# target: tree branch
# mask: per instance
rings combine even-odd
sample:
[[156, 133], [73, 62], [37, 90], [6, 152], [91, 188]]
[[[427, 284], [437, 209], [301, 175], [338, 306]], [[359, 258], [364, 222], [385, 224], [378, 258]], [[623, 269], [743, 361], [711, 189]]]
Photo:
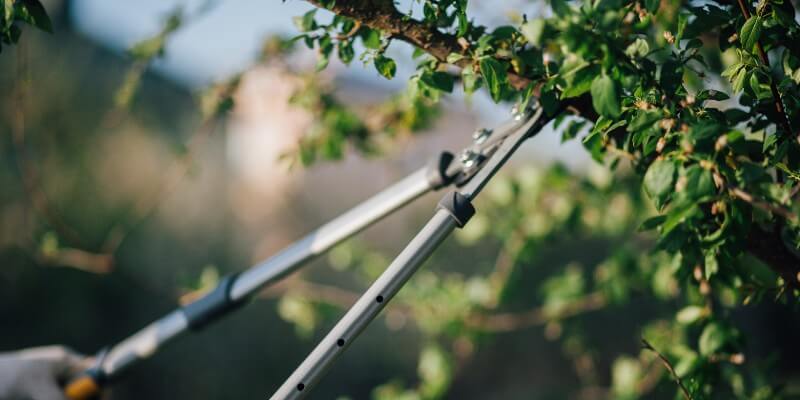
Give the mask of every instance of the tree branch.
[[[446, 62], [447, 56], [452, 53], [466, 54], [468, 49], [460, 45], [457, 37], [442, 32], [435, 28], [401, 13], [395, 7], [391, 0], [337, 0], [329, 10], [339, 15], [354, 19], [364, 26], [381, 31], [393, 38], [407, 42], [427, 52], [441, 62]], [[786, 280], [791, 286], [796, 287], [800, 278], [800, 258], [787, 250], [779, 235], [758, 236], [755, 229], [748, 239], [747, 249], [763, 261]], [[567, 99], [562, 104], [562, 109], [591, 121], [596, 121], [599, 117], [592, 104], [591, 96], [587, 93], [578, 97]], [[784, 119], [779, 125], [791, 135], [791, 131], [777, 90], [773, 84], [773, 96], [776, 100], [776, 110]], [[532, 80], [508, 70], [509, 82], [517, 89], [525, 88]], [[473, 63], [466, 56], [454, 64], [462, 68]], [[325, 8], [323, 0], [305, 0], [318, 7]], [[765, 65], [769, 65], [766, 55], [759, 43], [760, 55]], [[749, 19], [749, 13], [744, 6], [743, 12]], [[738, 0], [741, 7], [743, 0]]]
[[642, 338], [641, 341], [644, 349], [654, 352], [661, 360], [665, 367], [670, 373], [673, 378], [678, 385], [682, 393], [683, 397], [687, 400], [692, 400], [692, 396], [683, 383], [680, 377], [676, 373], [674, 368], [670, 361], [662, 354], [655, 349], [646, 339]]
[[55, 210], [43, 188], [39, 172], [30, 161], [28, 151], [26, 135], [26, 121], [25, 108], [27, 97], [27, 90], [30, 83], [30, 75], [28, 69], [26, 44], [23, 42], [18, 44], [16, 51], [16, 73], [14, 89], [14, 99], [11, 112], [11, 134], [17, 168], [18, 168], [22, 187], [26, 194], [34, 211], [60, 236], [77, 245], [82, 245], [83, 241], [79, 233], [67, 224], [59, 213]]
[[464, 321], [468, 327], [486, 332], [493, 332], [493, 333], [513, 331], [533, 326], [542, 325], [552, 320], [569, 318], [586, 312], [598, 310], [606, 306], [608, 302], [606, 296], [600, 292], [596, 292], [588, 294], [584, 297], [569, 303], [556, 316], [548, 314], [547, 310], [543, 308], [537, 308], [523, 312], [514, 312], [494, 314], [473, 314]]
[[[392, 38], [406, 42], [423, 50], [441, 62], [446, 62], [447, 57], [452, 53], [467, 55], [468, 47], [462, 46], [456, 36], [444, 33], [435, 28], [401, 13], [396, 9], [392, 1], [380, 0], [338, 0], [328, 9], [336, 14], [350, 18], [368, 27], [382, 32]], [[519, 75], [512, 71], [508, 71], [509, 83], [517, 89], [524, 89], [531, 81], [527, 78]], [[453, 64], [462, 68], [472, 64], [471, 58], [465, 57]], [[311, 4], [321, 8], [326, 8], [321, 0], [306, 0]]]

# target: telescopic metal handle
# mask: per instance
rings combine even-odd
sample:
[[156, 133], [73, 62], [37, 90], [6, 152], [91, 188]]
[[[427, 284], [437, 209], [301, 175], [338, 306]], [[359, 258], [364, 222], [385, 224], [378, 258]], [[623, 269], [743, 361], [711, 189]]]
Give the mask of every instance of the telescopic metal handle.
[[[67, 385], [66, 392], [70, 399], [78, 400], [99, 392], [103, 385], [143, 359], [152, 355], [162, 346], [189, 330], [198, 330], [241, 305], [256, 291], [292, 272], [304, 263], [431, 190], [436, 190], [455, 183], [459, 185], [470, 180], [473, 173], [463, 175], [463, 165], [452, 164], [453, 155], [443, 151], [431, 164], [407, 177], [321, 227], [274, 256], [238, 275], [225, 278], [216, 288], [198, 300], [163, 317], [112, 347], [96, 368]], [[482, 137], [471, 149], [488, 155], [488, 149], [494, 150], [494, 142], [505, 137], [519, 125], [519, 117], [491, 132], [484, 132], [492, 138]]]
[[541, 109], [535, 113], [527, 114], [515, 131], [505, 138], [495, 152], [467, 184], [458, 192], [451, 192], [443, 198], [432, 218], [412, 240], [373, 284], [367, 290], [276, 392], [272, 395], [271, 400], [302, 399], [321, 378], [334, 361], [356, 337], [380, 312], [438, 246], [457, 226], [462, 227], [475, 212], [470, 202], [518, 148], [524, 140], [540, 130], [543, 125]]
[[272, 397], [272, 399], [295, 399], [302, 398], [327, 370], [334, 360], [376, 316], [434, 250], [456, 226], [455, 220], [445, 210], [439, 210], [369, 289], [362, 296]]
[[66, 386], [65, 393], [71, 400], [84, 400], [99, 392], [105, 382], [117, 376], [132, 366], [155, 353], [160, 347], [189, 330], [198, 330], [242, 304], [254, 293], [261, 288], [280, 279], [311, 259], [431, 190], [445, 186], [451, 183], [445, 175], [452, 157], [449, 153], [443, 153], [432, 164], [413, 173], [309, 234], [272, 257], [254, 266], [243, 273], [226, 278], [213, 290], [194, 302], [176, 310], [149, 325], [112, 347], [97, 367]]

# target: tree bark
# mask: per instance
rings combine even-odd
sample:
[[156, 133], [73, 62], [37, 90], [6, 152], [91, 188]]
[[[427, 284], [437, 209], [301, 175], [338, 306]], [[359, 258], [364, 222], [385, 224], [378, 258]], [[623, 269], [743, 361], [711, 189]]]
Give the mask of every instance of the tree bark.
[[[447, 57], [453, 53], [466, 55], [468, 49], [461, 46], [458, 42], [458, 38], [453, 35], [442, 32], [435, 28], [401, 13], [396, 8], [391, 0], [337, 0], [329, 10], [339, 15], [351, 18], [370, 28], [378, 30], [392, 38], [406, 42], [423, 50], [441, 62], [446, 62]], [[529, 79], [509, 70], [508, 75], [509, 83], [517, 89], [523, 89], [530, 83]], [[455, 63], [456, 66], [463, 68], [472, 63], [471, 59], [465, 58]], [[319, 8], [325, 8], [322, 0], [306, 0]]]

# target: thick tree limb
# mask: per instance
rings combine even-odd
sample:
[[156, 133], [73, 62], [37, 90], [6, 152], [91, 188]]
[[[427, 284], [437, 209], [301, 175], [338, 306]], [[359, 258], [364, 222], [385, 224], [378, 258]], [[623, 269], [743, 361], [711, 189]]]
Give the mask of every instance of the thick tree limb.
[[[407, 42], [427, 52], [441, 62], [446, 62], [447, 56], [452, 53], [465, 54], [468, 49], [461, 46], [455, 36], [444, 33], [435, 28], [401, 13], [396, 9], [392, 0], [337, 0], [329, 10], [339, 15], [351, 18], [368, 27], [379, 30], [393, 38]], [[776, 272], [781, 275], [789, 286], [793, 288], [800, 287], [800, 258], [786, 248], [779, 234], [761, 234], [755, 229], [748, 239], [747, 250], [760, 259]], [[596, 121], [599, 116], [593, 108], [590, 95], [588, 93], [576, 98], [568, 99], [562, 106], [565, 110], [591, 121]], [[509, 71], [509, 82], [517, 89], [525, 88], [532, 80]], [[472, 64], [468, 57], [457, 61], [456, 66], [463, 67]], [[318, 7], [325, 8], [322, 0], [305, 0]], [[782, 104], [776, 104], [779, 114], [782, 110]], [[781, 125], [785, 130], [787, 126], [784, 120]]]

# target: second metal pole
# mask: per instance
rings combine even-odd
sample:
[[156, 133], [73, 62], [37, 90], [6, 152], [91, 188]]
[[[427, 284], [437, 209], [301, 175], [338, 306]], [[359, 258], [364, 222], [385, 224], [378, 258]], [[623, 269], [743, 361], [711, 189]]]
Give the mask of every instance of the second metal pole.
[[533, 113], [514, 116], [523, 123], [512, 134], [505, 138], [498, 149], [472, 179], [458, 192], [452, 192], [444, 197], [432, 218], [412, 240], [306, 358], [294, 372], [272, 396], [270, 400], [302, 399], [350, 343], [380, 312], [445, 238], [458, 226], [463, 226], [475, 211], [470, 203], [494, 175], [500, 169], [526, 138], [539, 131], [545, 122], [540, 109]]
[[278, 390], [271, 399], [295, 399], [303, 397], [305, 391], [316, 383], [331, 363], [368, 324], [376, 317], [386, 304], [399, 290], [436, 248], [456, 227], [456, 222], [447, 211], [439, 209], [432, 218], [397, 257], [380, 277], [362, 296]]

